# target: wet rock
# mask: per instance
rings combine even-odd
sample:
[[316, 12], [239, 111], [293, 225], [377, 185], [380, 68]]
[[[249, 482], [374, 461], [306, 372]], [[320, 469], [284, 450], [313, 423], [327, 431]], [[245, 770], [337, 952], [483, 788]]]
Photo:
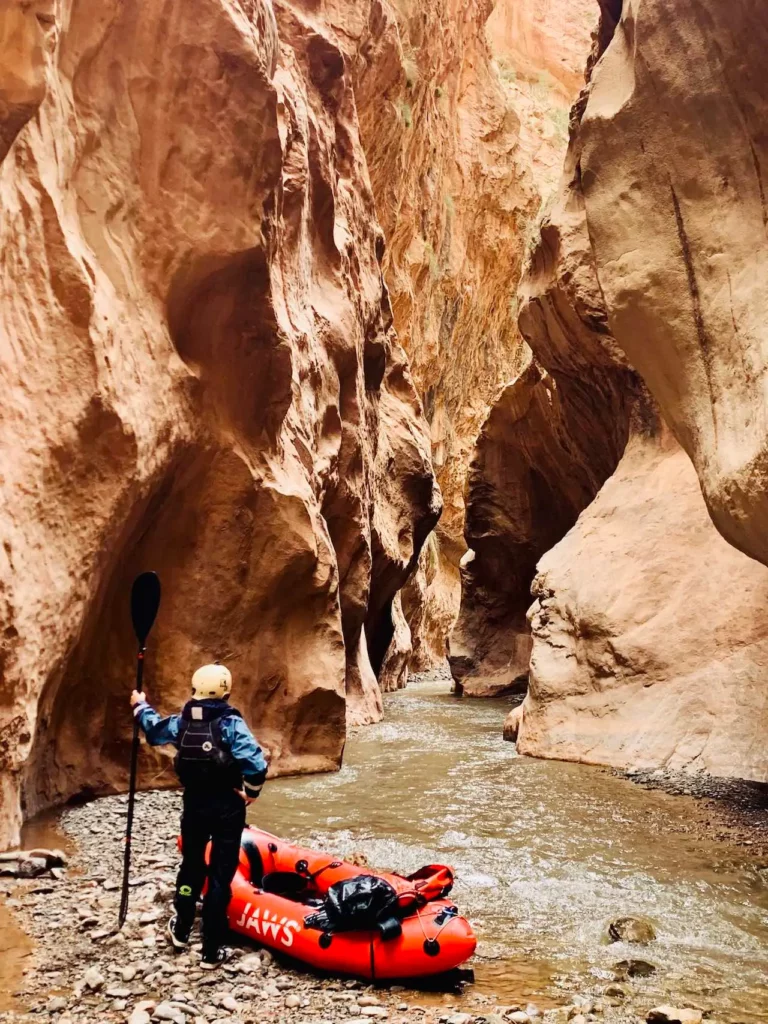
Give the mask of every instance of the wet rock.
[[474, 1019], [472, 1015], [468, 1013], [457, 1013], [448, 1017], [446, 1024], [472, 1024], [473, 1019]]
[[[386, 1019], [389, 1015], [388, 1010], [383, 1006], [370, 1005], [361, 1007], [361, 1013], [364, 1017], [369, 1018]], [[469, 1020], [471, 1021], [471, 1016], [469, 1016]]]
[[701, 1010], [690, 1008], [678, 1008], [668, 1005], [661, 1005], [649, 1011], [646, 1018], [649, 1024], [701, 1024], [703, 1018], [703, 1014]]
[[631, 994], [631, 990], [625, 985], [618, 983], [613, 983], [605, 986], [603, 990], [603, 994], [604, 996], [613, 1000], [622, 1001], [626, 1000]]
[[67, 1000], [65, 998], [58, 996], [50, 998], [45, 1008], [47, 1013], [51, 1014], [60, 1012], [66, 1008], [67, 1004]]
[[373, 995], [367, 994], [362, 994], [355, 1000], [360, 1007], [375, 1006], [380, 1005], [380, 999]]
[[656, 939], [656, 931], [652, 922], [647, 918], [631, 916], [616, 918], [608, 926], [608, 938], [610, 942], [623, 942], [639, 944], [647, 944]]
[[355, 851], [345, 859], [347, 862], [355, 866], [362, 867], [370, 867], [370, 865], [367, 857], [362, 851]]
[[639, 959], [628, 959], [617, 962], [613, 967], [619, 976], [618, 981], [625, 977], [633, 978], [638, 977], [646, 978], [651, 976], [657, 971], [657, 967], [650, 962]]
[[512, 1023], [510, 1024], [529, 1024], [530, 1020], [529, 1016], [525, 1011], [517, 1010], [519, 1011], [514, 1011], [505, 1018]]

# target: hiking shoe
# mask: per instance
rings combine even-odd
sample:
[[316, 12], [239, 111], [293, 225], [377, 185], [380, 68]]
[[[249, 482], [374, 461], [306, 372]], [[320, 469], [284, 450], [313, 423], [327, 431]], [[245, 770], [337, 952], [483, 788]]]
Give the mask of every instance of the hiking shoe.
[[189, 931], [185, 934], [181, 932], [177, 926], [177, 916], [175, 913], [169, 920], [167, 928], [167, 933], [174, 948], [179, 951], [188, 948], [190, 935]]
[[206, 970], [214, 970], [226, 962], [230, 957], [230, 952], [226, 947], [221, 947], [212, 953], [204, 953], [201, 960], [201, 969]]

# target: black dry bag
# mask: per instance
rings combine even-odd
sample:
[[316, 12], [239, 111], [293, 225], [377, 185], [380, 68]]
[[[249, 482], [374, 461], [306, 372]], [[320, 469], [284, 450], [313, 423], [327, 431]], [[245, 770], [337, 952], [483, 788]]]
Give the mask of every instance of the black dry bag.
[[[373, 875], [361, 875], [335, 883], [328, 889], [322, 910], [305, 919], [306, 926], [319, 929], [325, 932], [364, 931], [379, 929], [385, 937], [394, 937], [401, 930], [392, 923], [398, 916], [398, 896], [392, 885], [384, 879]], [[389, 933], [385, 936], [383, 928]]]

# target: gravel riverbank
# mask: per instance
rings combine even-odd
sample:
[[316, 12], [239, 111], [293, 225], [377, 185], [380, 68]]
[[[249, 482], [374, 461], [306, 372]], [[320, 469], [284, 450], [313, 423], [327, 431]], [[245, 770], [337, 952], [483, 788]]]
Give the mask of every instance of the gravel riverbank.
[[712, 838], [749, 848], [749, 855], [768, 870], [768, 784], [737, 779], [716, 778], [703, 773], [678, 772], [667, 769], [642, 769], [618, 774], [647, 789], [663, 791], [672, 795], [693, 798], [687, 806], [694, 813], [687, 813], [680, 821], [679, 830], [695, 834], [705, 834]]

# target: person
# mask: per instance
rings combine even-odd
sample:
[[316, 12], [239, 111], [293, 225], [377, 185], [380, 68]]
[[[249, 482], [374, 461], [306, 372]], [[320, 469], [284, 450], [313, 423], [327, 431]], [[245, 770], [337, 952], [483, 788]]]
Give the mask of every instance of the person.
[[[268, 770], [261, 748], [239, 712], [227, 702], [232, 688], [232, 676], [226, 667], [217, 663], [199, 668], [192, 677], [192, 696], [180, 713], [163, 718], [148, 704], [146, 695], [134, 689], [130, 699], [134, 714], [150, 745], [174, 745], [177, 749], [175, 768], [184, 788], [181, 824], [182, 860], [177, 879], [173, 913], [167, 929], [175, 950], [187, 948], [194, 922], [196, 905], [207, 876], [208, 886], [202, 908], [202, 969], [212, 969], [226, 960], [227, 910], [231, 895], [231, 883], [237, 868], [247, 805], [259, 796]], [[205, 851], [209, 840], [212, 844], [209, 866], [205, 862]]]

